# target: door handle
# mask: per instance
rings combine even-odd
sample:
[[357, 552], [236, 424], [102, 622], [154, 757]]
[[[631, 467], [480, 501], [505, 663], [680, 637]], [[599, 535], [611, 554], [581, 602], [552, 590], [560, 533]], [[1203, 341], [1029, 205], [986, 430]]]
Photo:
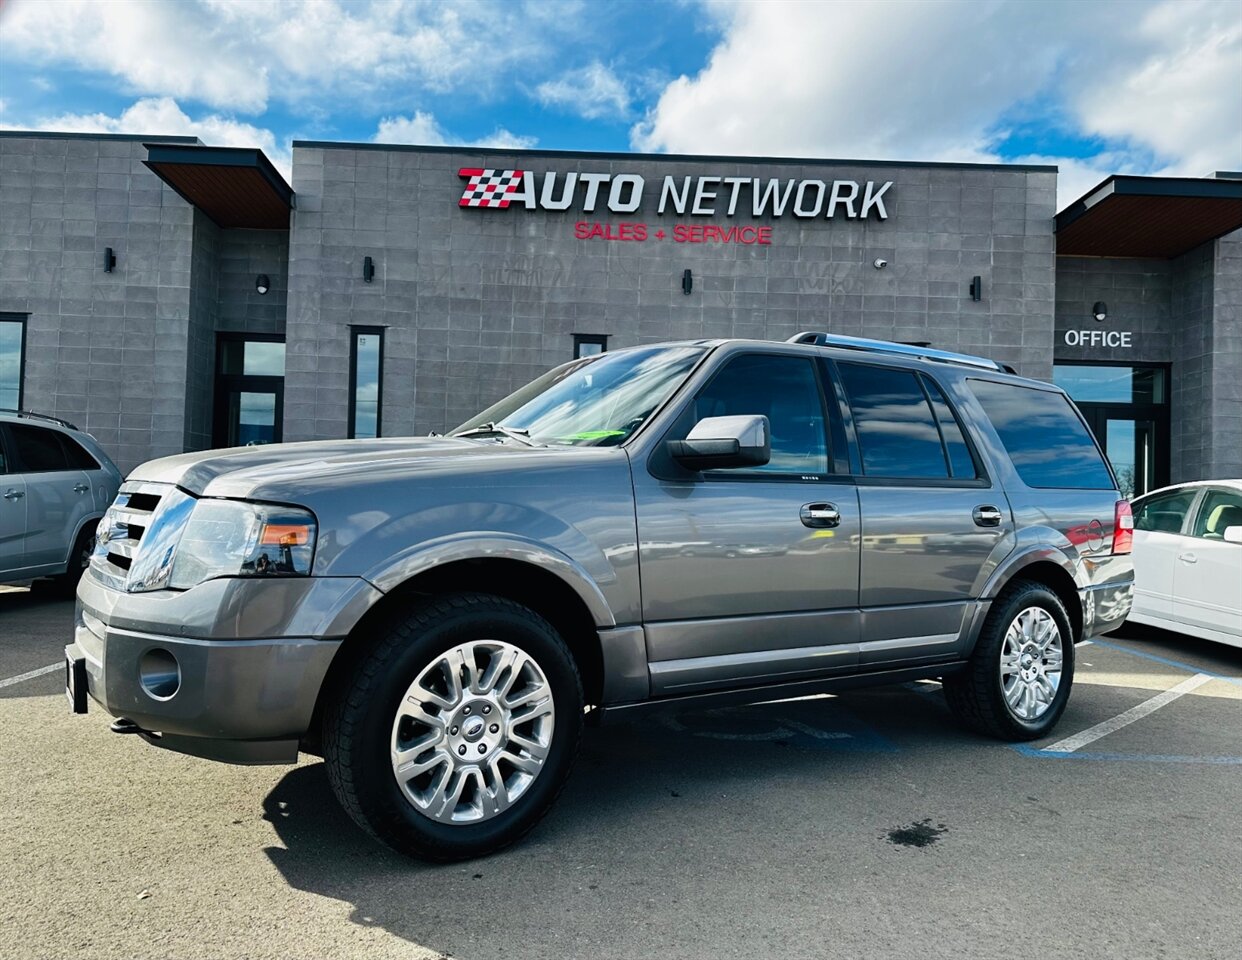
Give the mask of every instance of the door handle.
[[3, 495], [4, 499], [11, 501], [15, 501], [25, 496], [24, 492], [11, 489]]
[[1002, 516], [1001, 511], [996, 507], [992, 505], [980, 505], [975, 508], [973, 512], [973, 518], [976, 525], [983, 527], [995, 527], [1001, 524]]
[[74, 486], [73, 490], [79, 494], [89, 492], [91, 488], [90, 488], [89, 484], [79, 483]]
[[1183, 562], [1189, 564], [1197, 563], [1197, 556], [1193, 553], [1187, 553], [1179, 555], [1178, 559]]
[[800, 510], [800, 518], [803, 525], [813, 528], [827, 528], [836, 527], [840, 524], [841, 516], [836, 506], [830, 503], [812, 503], [803, 505]]

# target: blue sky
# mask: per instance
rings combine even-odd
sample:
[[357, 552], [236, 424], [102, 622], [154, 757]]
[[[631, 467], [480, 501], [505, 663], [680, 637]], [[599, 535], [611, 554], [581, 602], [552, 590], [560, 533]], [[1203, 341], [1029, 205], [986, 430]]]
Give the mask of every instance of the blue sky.
[[1218, 0], [877, 0], [870, 2], [679, 0], [557, 0], [453, 3], [418, 0], [0, 0], [0, 127], [161, 134], [198, 134], [206, 143], [259, 145], [287, 172], [291, 139], [477, 144], [572, 149], [887, 159], [1040, 162], [1060, 165], [1062, 205], [1114, 171], [1198, 176], [1242, 166], [1242, 21], [1237, 4]]

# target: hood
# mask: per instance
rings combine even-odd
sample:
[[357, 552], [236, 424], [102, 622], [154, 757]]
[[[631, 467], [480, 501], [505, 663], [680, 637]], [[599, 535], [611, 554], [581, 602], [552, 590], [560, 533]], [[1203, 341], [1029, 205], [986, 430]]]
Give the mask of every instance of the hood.
[[503, 458], [506, 467], [516, 467], [520, 461], [541, 461], [579, 448], [568, 447], [524, 447], [515, 443], [442, 437], [406, 438], [365, 440], [336, 440], [288, 443], [220, 449], [176, 455], [147, 462], [130, 473], [128, 480], [173, 484], [195, 495], [262, 499], [263, 491], [270, 491], [274, 499], [283, 500], [299, 489], [319, 488], [347, 480], [450, 469], [469, 470], [481, 465], [480, 461], [494, 463]]

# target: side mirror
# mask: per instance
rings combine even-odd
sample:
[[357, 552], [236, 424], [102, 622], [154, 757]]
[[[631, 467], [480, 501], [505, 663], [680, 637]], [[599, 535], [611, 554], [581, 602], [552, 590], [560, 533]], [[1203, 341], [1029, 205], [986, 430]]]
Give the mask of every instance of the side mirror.
[[1234, 525], [1225, 527], [1223, 534], [1223, 541], [1242, 544], [1242, 525]]
[[767, 417], [760, 415], [745, 415], [706, 418], [697, 422], [684, 440], [668, 442], [669, 454], [683, 466], [694, 471], [766, 465], [770, 459], [770, 431]]

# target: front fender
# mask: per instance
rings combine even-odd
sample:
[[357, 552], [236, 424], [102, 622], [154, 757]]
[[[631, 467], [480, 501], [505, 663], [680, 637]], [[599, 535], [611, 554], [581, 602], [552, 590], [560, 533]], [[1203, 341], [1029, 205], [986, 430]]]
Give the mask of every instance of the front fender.
[[386, 594], [415, 576], [441, 566], [458, 561], [484, 559], [505, 559], [526, 563], [551, 573], [570, 586], [585, 604], [598, 628], [608, 628], [616, 625], [614, 614], [601, 589], [585, 568], [568, 556], [544, 544], [511, 534], [489, 532], [454, 535], [418, 544], [384, 561], [365, 573], [363, 577]]

